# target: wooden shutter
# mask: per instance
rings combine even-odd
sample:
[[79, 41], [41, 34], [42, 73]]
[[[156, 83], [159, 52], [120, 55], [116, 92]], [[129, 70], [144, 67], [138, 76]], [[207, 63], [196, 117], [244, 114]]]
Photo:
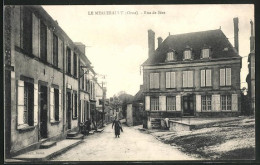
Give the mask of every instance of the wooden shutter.
[[205, 85], [205, 70], [201, 70], [201, 87], [204, 87]]
[[157, 90], [159, 87], [159, 73], [155, 73], [154, 76], [155, 82], [155, 86], [154, 86]]
[[18, 80], [18, 87], [17, 98], [18, 96], [17, 101], [18, 101], [17, 108], [17, 116], [18, 128], [19, 126], [24, 124], [23, 117], [24, 119], [24, 81]]
[[197, 112], [201, 112], [201, 95], [196, 95], [196, 110]]
[[170, 88], [170, 82], [171, 76], [170, 72], [166, 72], [166, 88]]
[[237, 94], [232, 94], [232, 111], [238, 111], [238, 98]]
[[54, 63], [53, 58], [53, 53], [52, 55], [53, 51], [53, 46], [52, 42], [53, 44], [52, 33], [49, 29], [48, 27], [47, 29], [47, 61], [51, 64], [53, 64]]
[[63, 90], [59, 89], [59, 121], [63, 120], [62, 119], [62, 113], [63, 115], [62, 110], [62, 91]]
[[166, 111], [166, 96], [159, 96], [159, 110]]
[[220, 95], [214, 95], [215, 102], [214, 100], [215, 104], [215, 109], [216, 111], [220, 111]]
[[58, 67], [62, 69], [63, 69], [63, 60], [64, 56], [63, 51], [63, 42], [58, 36]]
[[171, 72], [170, 80], [171, 86], [171, 88], [175, 88], [176, 87], [175, 78], [175, 72]]
[[38, 123], [38, 84], [34, 84], [34, 125], [37, 125]]
[[188, 76], [187, 80], [188, 82], [187, 81], [188, 87], [193, 87], [193, 71], [188, 71]]
[[183, 87], [187, 87], [187, 71], [183, 71]]
[[153, 83], [153, 73], [150, 73], [150, 88], [154, 88]]
[[182, 96], [178, 95], [176, 97], [176, 111], [181, 111], [181, 97]]
[[206, 86], [211, 86], [211, 70], [206, 70]]
[[50, 88], [50, 122], [54, 122], [55, 121], [54, 114], [54, 88]]
[[220, 69], [220, 86], [225, 86], [225, 69]]
[[35, 56], [39, 57], [40, 51], [40, 35], [39, 31], [40, 27], [40, 22], [38, 18], [33, 14], [32, 15], [32, 49], [33, 47], [32, 51]]
[[145, 110], [148, 111], [150, 110], [150, 96], [145, 96]]
[[70, 60], [71, 58], [71, 75], [74, 75], [74, 51], [71, 50], [71, 55], [70, 53], [71, 57]]
[[231, 68], [226, 68], [226, 85], [230, 86], [231, 84]]

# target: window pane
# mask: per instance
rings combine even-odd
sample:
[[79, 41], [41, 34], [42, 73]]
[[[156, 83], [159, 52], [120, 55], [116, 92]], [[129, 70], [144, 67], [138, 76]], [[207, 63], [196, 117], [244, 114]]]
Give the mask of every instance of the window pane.
[[206, 70], [206, 86], [211, 86], [211, 70]]
[[43, 61], [47, 61], [47, 30], [46, 25], [42, 22], [40, 22], [40, 56]]
[[225, 84], [225, 69], [220, 69], [220, 86], [224, 86]]
[[59, 119], [59, 90], [58, 89], [54, 89], [54, 101], [55, 115], [55, 120], [58, 121]]
[[57, 67], [58, 65], [58, 39], [56, 35], [54, 33], [53, 36], [53, 65]]

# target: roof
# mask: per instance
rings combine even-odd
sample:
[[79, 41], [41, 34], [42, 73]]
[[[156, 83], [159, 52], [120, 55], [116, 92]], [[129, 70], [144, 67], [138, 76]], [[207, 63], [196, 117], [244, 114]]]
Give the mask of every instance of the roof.
[[149, 57], [143, 64], [144, 65], [152, 65], [162, 63], [166, 62], [165, 61], [167, 52], [171, 49], [176, 51], [177, 57], [177, 61], [182, 61], [183, 53], [183, 52], [186, 48], [188, 45], [192, 50], [193, 55], [194, 53], [194, 60], [199, 60], [200, 58], [201, 53], [201, 49], [206, 46], [212, 50], [212, 54], [211, 57], [212, 59], [225, 58], [236, 57], [241, 58], [228, 40], [220, 28], [216, 30], [213, 30], [197, 32], [173, 35], [169, 35], [161, 44], [155, 51], [154, 54]]
[[143, 101], [144, 96], [142, 87], [136, 94], [134, 97], [133, 102], [139, 101]]

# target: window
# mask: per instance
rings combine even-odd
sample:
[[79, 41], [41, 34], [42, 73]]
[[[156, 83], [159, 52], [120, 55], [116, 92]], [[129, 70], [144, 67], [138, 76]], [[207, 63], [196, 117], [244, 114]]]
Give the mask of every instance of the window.
[[224, 110], [231, 110], [231, 106], [232, 102], [231, 99], [231, 95], [221, 95], [221, 109]]
[[202, 56], [200, 57], [205, 58], [209, 58], [209, 51], [210, 53], [209, 49], [203, 49], [202, 52]]
[[167, 97], [166, 100], [166, 109], [167, 111], [176, 110], [176, 97], [174, 96], [170, 96], [172, 97]]
[[201, 96], [202, 108], [202, 110], [206, 111], [210, 111], [212, 106], [212, 96], [210, 95], [204, 95], [206, 96]]
[[166, 72], [166, 88], [175, 88], [176, 87], [176, 83], [174, 82], [176, 82], [175, 77], [175, 72]]
[[75, 91], [74, 96], [74, 116], [76, 119], [77, 115], [77, 93]]
[[67, 48], [67, 73], [71, 74], [71, 52], [70, 48]]
[[24, 82], [24, 109], [23, 122], [24, 124], [28, 124], [29, 126], [33, 126], [34, 124], [33, 111], [34, 113], [34, 85], [30, 83], [26, 82]]
[[175, 53], [173, 52], [168, 52], [167, 55], [166, 61], [172, 61], [176, 59], [174, 59]]
[[75, 77], [76, 75], [77, 77], [77, 68], [78, 70], [77, 65], [77, 54], [74, 53], [73, 59], [74, 67], [74, 73], [73, 71]]
[[54, 117], [55, 121], [59, 121], [59, 89], [54, 89], [54, 109], [55, 113], [54, 111]]
[[213, 85], [211, 83], [211, 69], [203, 69], [205, 70], [201, 70], [201, 87], [209, 86]]
[[159, 110], [159, 98], [158, 97], [154, 98], [156, 97], [152, 98], [151, 99], [151, 110]]
[[47, 29], [45, 24], [41, 21], [40, 24], [40, 57], [43, 61], [47, 62]]
[[187, 50], [185, 51], [184, 52], [184, 60], [191, 59], [191, 50]]
[[22, 33], [21, 36], [21, 47], [26, 53], [31, 54], [32, 52], [32, 14], [30, 10], [26, 7], [24, 7], [22, 12], [21, 13], [22, 22], [21, 33]]
[[221, 69], [220, 70], [220, 86], [231, 86], [231, 68], [223, 68]]
[[159, 73], [150, 73], [150, 89], [158, 89], [159, 87]]
[[193, 71], [183, 71], [183, 87], [193, 87]]
[[58, 67], [58, 38], [54, 33], [53, 35], [53, 65], [57, 67]]

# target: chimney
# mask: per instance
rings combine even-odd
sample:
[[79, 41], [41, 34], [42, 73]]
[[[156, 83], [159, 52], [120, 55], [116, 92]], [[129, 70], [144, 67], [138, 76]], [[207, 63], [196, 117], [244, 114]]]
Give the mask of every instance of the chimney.
[[252, 19], [250, 22], [251, 26], [251, 30], [250, 43], [250, 52], [252, 52], [255, 48], [255, 41], [254, 28], [254, 22], [253, 24]]
[[162, 37], [158, 37], [157, 40], [158, 38], [158, 48], [160, 46], [163, 40]]
[[74, 43], [85, 56], [85, 47], [86, 47], [83, 43], [79, 42], [74, 42]]
[[238, 33], [239, 31], [238, 25], [239, 21], [237, 16], [236, 18], [233, 18], [234, 26], [234, 42], [235, 50], [236, 48], [238, 55], [239, 53], [239, 41], [238, 43], [239, 39]]
[[148, 31], [148, 50], [149, 48], [148, 56], [150, 57], [152, 55], [155, 50], [155, 35], [154, 30], [153, 32], [150, 28]]

